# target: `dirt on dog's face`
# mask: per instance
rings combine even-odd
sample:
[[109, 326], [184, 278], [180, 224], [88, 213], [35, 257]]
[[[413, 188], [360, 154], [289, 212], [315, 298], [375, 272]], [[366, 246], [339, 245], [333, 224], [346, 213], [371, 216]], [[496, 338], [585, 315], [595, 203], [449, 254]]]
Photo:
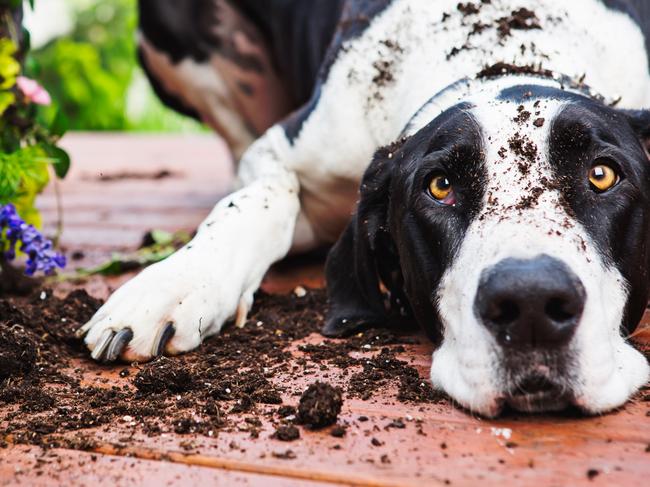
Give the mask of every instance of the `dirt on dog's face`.
[[[431, 371], [432, 382], [470, 410], [490, 417], [499, 414], [506, 405], [521, 411], [550, 411], [573, 405], [588, 413], [599, 413], [622, 405], [649, 377], [646, 359], [624, 339], [636, 327], [648, 302], [650, 162], [641, 141], [643, 113], [624, 113], [579, 94], [547, 86], [514, 85], [491, 97], [475, 96], [448, 108], [401, 143], [378, 152], [364, 179], [357, 215], [331, 253], [327, 271], [332, 310], [324, 333], [331, 335], [347, 334], [360, 326], [396, 320], [411, 313], [437, 344]], [[382, 283], [390, 292], [391, 306], [385, 304], [380, 288]]]

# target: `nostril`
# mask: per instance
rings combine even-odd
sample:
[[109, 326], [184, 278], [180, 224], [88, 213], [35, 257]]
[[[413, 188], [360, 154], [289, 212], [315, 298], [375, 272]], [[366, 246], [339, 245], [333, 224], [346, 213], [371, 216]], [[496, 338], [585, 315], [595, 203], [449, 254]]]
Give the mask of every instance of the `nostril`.
[[567, 300], [563, 298], [556, 297], [548, 300], [545, 306], [544, 310], [547, 316], [556, 322], [563, 322], [571, 320], [575, 317], [575, 313], [571, 311], [571, 307], [567, 301]]
[[492, 315], [490, 317], [491, 321], [498, 325], [506, 325], [512, 323], [518, 319], [521, 312], [518, 304], [514, 300], [506, 299], [501, 301], [494, 306]]

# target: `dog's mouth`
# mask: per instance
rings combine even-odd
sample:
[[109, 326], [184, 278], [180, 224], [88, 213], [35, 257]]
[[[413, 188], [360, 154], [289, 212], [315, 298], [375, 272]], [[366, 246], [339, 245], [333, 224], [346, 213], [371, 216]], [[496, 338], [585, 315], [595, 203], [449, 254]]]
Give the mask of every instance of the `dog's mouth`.
[[571, 398], [565, 388], [545, 376], [539, 375], [532, 375], [519, 382], [504, 398], [504, 402], [511, 408], [517, 411], [530, 413], [543, 412], [553, 412], [563, 410], [572, 404]]

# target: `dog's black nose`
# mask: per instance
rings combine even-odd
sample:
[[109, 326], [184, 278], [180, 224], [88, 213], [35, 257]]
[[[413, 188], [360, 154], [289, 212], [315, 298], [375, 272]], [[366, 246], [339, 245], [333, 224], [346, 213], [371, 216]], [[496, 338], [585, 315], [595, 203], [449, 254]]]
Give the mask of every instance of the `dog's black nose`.
[[581, 281], [563, 262], [545, 255], [529, 260], [507, 259], [482, 272], [475, 303], [475, 310], [479, 318], [494, 334], [499, 342], [504, 346], [549, 348], [567, 344], [573, 335], [583, 311], [586, 297], [585, 291]]

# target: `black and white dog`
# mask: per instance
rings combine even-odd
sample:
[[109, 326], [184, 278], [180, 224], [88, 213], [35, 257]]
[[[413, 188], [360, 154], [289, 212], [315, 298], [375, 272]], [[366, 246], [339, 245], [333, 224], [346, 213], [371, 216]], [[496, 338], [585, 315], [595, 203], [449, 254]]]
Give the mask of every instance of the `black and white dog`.
[[336, 242], [326, 263], [331, 310], [323, 334], [340, 337], [365, 326], [400, 323], [412, 316], [436, 343], [430, 379], [466, 408], [493, 417], [507, 404], [521, 411], [557, 410], [573, 404], [589, 414], [618, 408], [649, 379], [647, 360], [626, 341], [647, 307], [650, 281], [650, 155], [650, 14], [650, 0], [637, 0], [435, 0], [140, 0], [140, 57], [157, 92], [169, 106], [207, 122], [226, 138], [239, 160], [239, 189], [219, 202], [189, 244], [168, 259], [149, 268], [118, 290], [81, 331], [95, 360], [146, 360], [162, 353], [175, 354], [193, 349], [231, 318], [241, 322], [269, 265], [288, 254]]

